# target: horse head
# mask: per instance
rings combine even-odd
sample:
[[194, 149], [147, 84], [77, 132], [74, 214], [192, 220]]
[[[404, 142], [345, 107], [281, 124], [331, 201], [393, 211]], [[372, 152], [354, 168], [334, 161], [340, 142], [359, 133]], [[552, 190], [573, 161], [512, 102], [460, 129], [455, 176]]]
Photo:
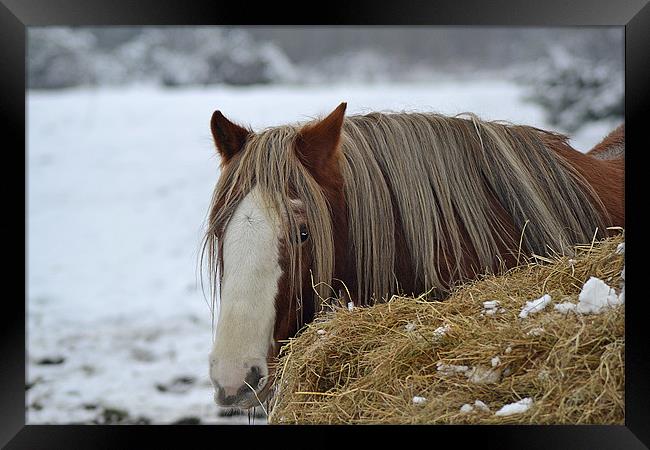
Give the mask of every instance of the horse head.
[[[298, 128], [269, 129], [259, 134], [231, 122], [217, 110], [212, 116], [211, 129], [217, 151], [221, 158], [221, 176], [214, 193], [207, 238], [210, 266], [219, 273], [212, 278], [218, 293], [218, 314], [213, 346], [210, 356], [210, 375], [215, 391], [215, 400], [218, 405], [246, 408], [260, 404], [268, 395], [273, 374], [273, 361], [279, 352], [279, 343], [295, 335], [303, 324], [312, 320], [318, 305], [318, 289], [314, 289], [313, 280], [314, 271], [333, 275], [334, 258], [343, 259], [346, 237], [343, 187], [338, 164], [340, 139], [346, 106], [344, 102], [324, 119], [315, 121]], [[323, 258], [330, 267], [316, 267]], [[323, 257], [323, 248], [329, 248], [330, 258]]]

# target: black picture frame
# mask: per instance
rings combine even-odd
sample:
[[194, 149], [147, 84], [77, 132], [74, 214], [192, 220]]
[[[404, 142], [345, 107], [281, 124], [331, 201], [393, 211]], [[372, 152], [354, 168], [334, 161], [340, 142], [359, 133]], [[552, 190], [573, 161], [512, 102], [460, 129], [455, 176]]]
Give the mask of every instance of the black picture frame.
[[[647, 324], [640, 271], [644, 265], [633, 263], [641, 258], [644, 234], [637, 218], [643, 210], [638, 199], [643, 196], [641, 158], [649, 149], [644, 112], [650, 110], [650, 6], [647, 0], [531, 0], [510, 0], [376, 1], [362, 0], [334, 3], [302, 3], [256, 2], [248, 7], [238, 7], [234, 2], [143, 0], [104, 1], [98, 0], [0, 0], [0, 45], [2, 49], [0, 64], [0, 108], [5, 168], [1, 177], [4, 219], [0, 223], [4, 246], [5, 286], [0, 329], [0, 444], [10, 448], [129, 448], [138, 445], [133, 438], [166, 448], [181, 446], [197, 447], [202, 440], [218, 445], [227, 445], [224, 431], [248, 442], [253, 436], [269, 440], [273, 434], [288, 432], [305, 433], [306, 439], [301, 445], [330, 442], [334, 446], [346, 441], [336, 441], [337, 435], [354, 433], [372, 439], [381, 431], [399, 439], [404, 430], [410, 437], [404, 444], [433, 446], [444, 441], [501, 448], [637, 449], [650, 447], [650, 354], [646, 339]], [[26, 425], [25, 393], [27, 266], [26, 252], [27, 220], [26, 107], [26, 29], [33, 26], [130, 25], [205, 25], [210, 24], [249, 25], [459, 25], [482, 26], [620, 26], [625, 28], [625, 110], [627, 151], [626, 166], [626, 203], [628, 212], [626, 227], [626, 257], [633, 262], [626, 268], [626, 361], [625, 426], [560, 425], [554, 426], [458, 426], [408, 427], [331, 427], [143, 426], [82, 426]], [[430, 441], [419, 441], [423, 434], [431, 434]], [[284, 445], [298, 445], [299, 441], [285, 441]]]

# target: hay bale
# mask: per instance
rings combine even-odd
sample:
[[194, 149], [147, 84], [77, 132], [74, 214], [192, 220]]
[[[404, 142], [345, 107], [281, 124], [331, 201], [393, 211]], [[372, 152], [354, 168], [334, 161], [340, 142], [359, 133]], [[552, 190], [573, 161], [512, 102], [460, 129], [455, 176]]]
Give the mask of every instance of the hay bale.
[[[547, 424], [624, 424], [624, 308], [619, 305], [607, 307], [597, 314], [580, 314], [576, 308], [583, 285], [591, 277], [597, 277], [620, 293], [624, 255], [618, 249], [624, 239], [623, 234], [588, 246], [579, 246], [572, 257], [535, 258], [501, 276], [489, 276], [458, 288], [443, 302], [429, 301], [423, 296], [416, 298], [393, 297], [389, 302], [363, 308], [342, 307], [321, 315], [284, 346], [280, 355], [269, 422], [277, 424], [506, 424], [524, 423]], [[521, 314], [529, 301], [527, 313]]]

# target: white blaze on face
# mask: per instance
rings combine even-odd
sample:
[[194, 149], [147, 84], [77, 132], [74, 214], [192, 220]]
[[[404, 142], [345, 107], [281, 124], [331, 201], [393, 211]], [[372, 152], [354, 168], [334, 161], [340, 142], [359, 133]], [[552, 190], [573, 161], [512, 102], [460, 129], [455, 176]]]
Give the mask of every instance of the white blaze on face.
[[223, 269], [219, 311], [214, 346], [210, 356], [211, 378], [226, 390], [226, 395], [234, 395], [238, 388], [245, 385], [244, 380], [251, 367], [258, 366], [263, 377], [268, 373], [266, 361], [268, 351], [273, 342], [273, 334], [275, 319], [275, 299], [278, 289], [278, 282], [282, 273], [279, 263], [279, 243], [280, 225], [277, 216], [265, 208], [258, 188], [254, 188], [239, 204], [228, 223], [223, 236]]

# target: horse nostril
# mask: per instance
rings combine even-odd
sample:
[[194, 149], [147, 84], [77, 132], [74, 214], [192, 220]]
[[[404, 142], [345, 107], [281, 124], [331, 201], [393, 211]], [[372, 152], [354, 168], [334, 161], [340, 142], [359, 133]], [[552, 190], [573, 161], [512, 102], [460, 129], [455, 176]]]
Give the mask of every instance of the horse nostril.
[[229, 404], [228, 400], [232, 400], [233, 397], [226, 397], [224, 388], [218, 387], [215, 394], [215, 399], [218, 404], [223, 405], [227, 405]]
[[246, 376], [245, 380], [253, 389], [257, 389], [259, 383], [262, 378], [261, 372], [259, 367], [257, 366], [253, 366], [249, 371]]

